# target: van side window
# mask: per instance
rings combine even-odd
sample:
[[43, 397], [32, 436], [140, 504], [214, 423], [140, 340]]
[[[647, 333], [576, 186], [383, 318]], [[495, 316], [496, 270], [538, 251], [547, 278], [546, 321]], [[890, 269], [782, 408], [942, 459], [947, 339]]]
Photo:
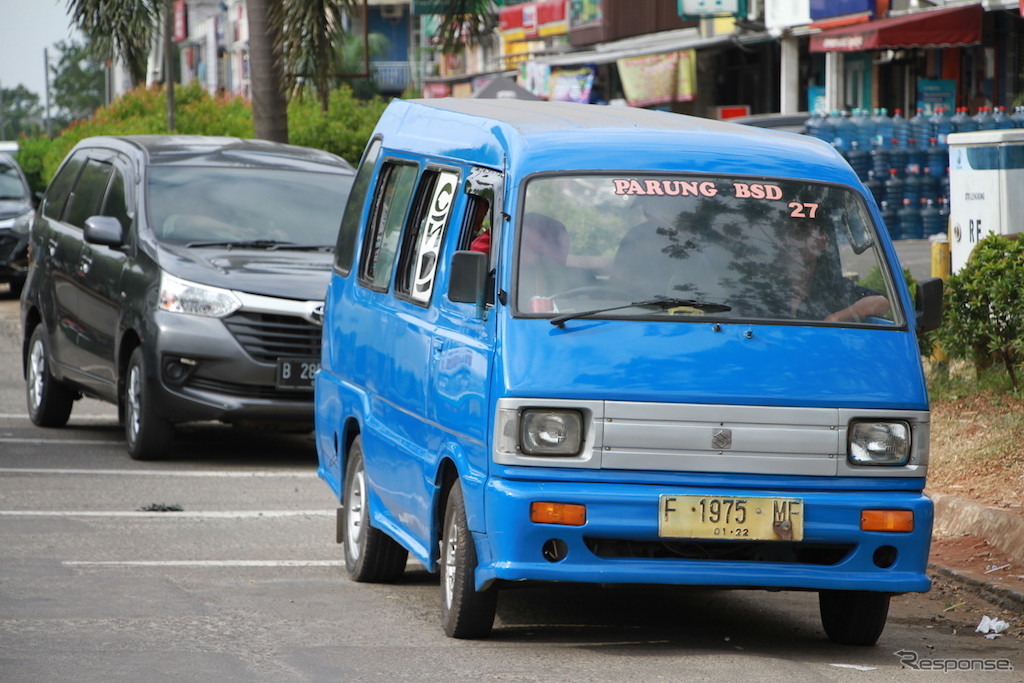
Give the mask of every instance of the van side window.
[[126, 200], [125, 185], [125, 180], [122, 171], [115, 167], [108, 191], [103, 206], [102, 215], [117, 218], [120, 222], [126, 235], [131, 225], [131, 218], [128, 212]]
[[399, 274], [396, 280], [396, 292], [406, 295], [417, 303], [428, 304], [431, 295], [441, 247], [456, 196], [459, 180], [459, 174], [451, 171], [427, 170], [421, 177], [409, 229], [405, 237], [399, 262]]
[[381, 141], [375, 138], [368, 146], [361, 161], [343, 214], [336, 246], [334, 268], [346, 276], [351, 269], [354, 258], [356, 243], [362, 216], [381, 146]]
[[388, 163], [381, 169], [381, 177], [367, 229], [361, 262], [361, 280], [371, 288], [380, 291], [386, 291], [390, 281], [400, 236], [408, 211], [418, 171], [418, 166], [406, 164]]
[[106, 190], [112, 168], [111, 164], [94, 160], [89, 160], [82, 172], [68, 201], [66, 221], [78, 227], [83, 227], [86, 219], [99, 213], [102, 198]]

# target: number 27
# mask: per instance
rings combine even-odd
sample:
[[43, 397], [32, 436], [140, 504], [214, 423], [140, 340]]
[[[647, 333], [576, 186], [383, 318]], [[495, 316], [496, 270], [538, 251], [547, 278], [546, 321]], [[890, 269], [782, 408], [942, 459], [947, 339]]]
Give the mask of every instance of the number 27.
[[791, 213], [791, 217], [800, 218], [815, 218], [817, 210], [819, 205], [816, 203], [810, 203], [792, 202], [787, 205], [792, 209]]

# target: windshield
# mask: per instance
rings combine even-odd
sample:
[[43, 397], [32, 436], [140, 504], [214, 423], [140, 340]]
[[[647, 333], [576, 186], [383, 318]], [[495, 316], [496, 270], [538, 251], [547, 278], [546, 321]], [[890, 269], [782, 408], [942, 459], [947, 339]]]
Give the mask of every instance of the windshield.
[[663, 317], [676, 320], [753, 320], [893, 325], [903, 323], [889, 274], [879, 253], [870, 216], [860, 196], [846, 188], [803, 181], [712, 176], [597, 174], [570, 176], [537, 176], [528, 182], [519, 230], [515, 301], [520, 314], [549, 316], [556, 325], [574, 317]]
[[175, 167], [150, 167], [148, 181], [149, 219], [155, 233], [160, 239], [181, 244], [288, 244], [329, 247], [335, 244], [346, 199], [352, 183], [352, 176], [347, 174], [310, 172], [281, 169], [210, 167]]
[[0, 164], [0, 199], [5, 200], [27, 200], [28, 194], [28, 189], [17, 169], [12, 166], [4, 164]]

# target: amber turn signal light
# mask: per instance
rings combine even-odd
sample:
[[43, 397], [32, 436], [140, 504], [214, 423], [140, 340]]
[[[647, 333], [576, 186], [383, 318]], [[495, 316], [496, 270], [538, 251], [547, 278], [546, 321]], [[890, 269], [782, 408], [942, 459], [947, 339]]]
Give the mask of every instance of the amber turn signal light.
[[905, 510], [863, 510], [861, 516], [861, 529], [865, 531], [900, 532], [912, 532], [914, 528], [913, 512]]
[[579, 526], [585, 525], [586, 519], [586, 509], [585, 505], [548, 502], [531, 502], [530, 518], [533, 523], [540, 523]]

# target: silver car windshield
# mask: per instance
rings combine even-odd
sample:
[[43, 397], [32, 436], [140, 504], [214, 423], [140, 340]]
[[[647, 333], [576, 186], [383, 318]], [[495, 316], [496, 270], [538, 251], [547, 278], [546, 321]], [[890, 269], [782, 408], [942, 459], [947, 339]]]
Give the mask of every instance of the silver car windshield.
[[845, 187], [781, 179], [672, 175], [593, 174], [536, 176], [528, 182], [518, 228], [515, 300], [518, 314], [550, 317], [557, 324], [572, 317], [662, 317], [675, 320], [757, 320], [891, 326], [905, 323], [889, 272], [880, 253], [873, 224], [861, 196]]
[[276, 169], [216, 167], [168, 167], [150, 167], [148, 178], [148, 200], [150, 224], [158, 238], [176, 243], [197, 245], [219, 243], [257, 243], [321, 247], [331, 247], [335, 244], [346, 197], [352, 182], [352, 175]]

